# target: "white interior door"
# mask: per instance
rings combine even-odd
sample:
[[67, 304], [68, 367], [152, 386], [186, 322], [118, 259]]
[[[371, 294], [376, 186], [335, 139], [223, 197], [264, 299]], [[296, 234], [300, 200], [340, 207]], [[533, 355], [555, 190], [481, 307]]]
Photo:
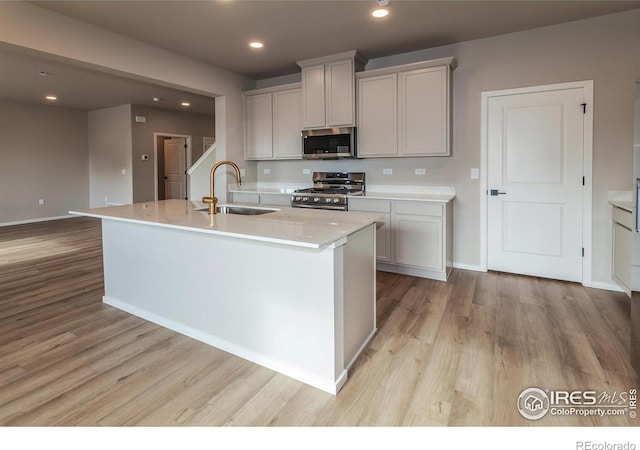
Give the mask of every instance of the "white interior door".
[[487, 225], [487, 261], [488, 269], [572, 281], [582, 282], [583, 233], [582, 228], [582, 196], [584, 169], [584, 87], [568, 89], [498, 95], [488, 98], [487, 127], [487, 182], [488, 186]]
[[186, 199], [186, 177], [185, 173], [186, 167], [186, 140], [183, 138], [172, 138], [164, 141], [165, 179], [165, 199]]

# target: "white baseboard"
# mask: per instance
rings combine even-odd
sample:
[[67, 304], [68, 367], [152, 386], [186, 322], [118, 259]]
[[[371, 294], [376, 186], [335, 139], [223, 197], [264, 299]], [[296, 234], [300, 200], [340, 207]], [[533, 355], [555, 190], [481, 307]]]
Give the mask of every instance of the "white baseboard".
[[8, 226], [19, 225], [34, 223], [50, 221], [54, 220], [67, 219], [72, 218], [77, 216], [69, 215], [61, 216], [48, 217], [44, 218], [30, 219], [18, 221], [0, 223], [0, 227], [4, 227]]
[[584, 286], [587, 287], [612, 291], [619, 292], [625, 292], [619, 285], [614, 282], [607, 282], [595, 281], [591, 280], [593, 281], [583, 283]]
[[479, 265], [473, 265], [461, 263], [458, 263], [454, 262], [453, 265], [454, 268], [459, 269], [472, 271], [481, 272], [485, 272], [488, 271], [484, 269]]

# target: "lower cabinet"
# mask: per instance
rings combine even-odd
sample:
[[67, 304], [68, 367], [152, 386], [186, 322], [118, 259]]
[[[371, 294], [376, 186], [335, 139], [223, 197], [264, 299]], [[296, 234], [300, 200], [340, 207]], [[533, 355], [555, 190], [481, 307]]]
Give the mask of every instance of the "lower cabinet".
[[384, 227], [377, 229], [377, 258], [379, 270], [387, 271], [446, 281], [452, 266], [452, 217], [451, 204], [438, 202], [366, 199], [350, 198], [349, 203], [349, 210], [354, 211], [379, 212], [384, 214]]
[[614, 206], [612, 211], [613, 215], [613, 220], [612, 247], [613, 251], [612, 266], [612, 274], [614, 279], [627, 294], [630, 294], [632, 259], [631, 253], [632, 243], [632, 212]]

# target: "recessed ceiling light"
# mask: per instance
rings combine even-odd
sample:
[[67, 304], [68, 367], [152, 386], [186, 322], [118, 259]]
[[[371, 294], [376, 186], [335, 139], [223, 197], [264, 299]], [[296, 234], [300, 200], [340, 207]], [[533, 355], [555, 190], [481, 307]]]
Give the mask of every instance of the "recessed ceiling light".
[[372, 12], [372, 16], [376, 18], [381, 18], [386, 17], [389, 13], [390, 12], [386, 9], [384, 8], [380, 8], [378, 9], [377, 9]]
[[39, 72], [39, 75], [43, 76], [47, 76], [51, 74], [47, 71], [43, 70]]
[[188, 102], [182, 102], [181, 105], [186, 107], [190, 106], [190, 103]]
[[153, 101], [156, 102], [160, 102], [161, 100], [161, 98], [157, 97], [153, 97]]
[[251, 41], [249, 44], [250, 47], [256, 49], [260, 49], [264, 47], [264, 45], [262, 42], [258, 41]]
[[47, 95], [45, 98], [48, 100], [53, 101], [57, 100], [57, 97], [52, 95]]
[[376, 9], [371, 13], [373, 17], [377, 18], [381, 18], [386, 17], [389, 13], [388, 9], [384, 8], [389, 5], [389, 0], [377, 0], [377, 2], [378, 8]]

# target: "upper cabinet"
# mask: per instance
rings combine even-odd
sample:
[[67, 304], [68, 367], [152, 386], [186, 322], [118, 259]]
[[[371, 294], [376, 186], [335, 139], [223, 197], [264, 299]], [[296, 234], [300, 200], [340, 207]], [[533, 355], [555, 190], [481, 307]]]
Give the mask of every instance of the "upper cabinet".
[[243, 92], [244, 106], [244, 129], [245, 159], [250, 160], [281, 159], [301, 159], [302, 97], [300, 82], [289, 85]]
[[313, 129], [355, 126], [355, 72], [362, 70], [367, 61], [355, 51], [351, 51], [325, 57], [301, 61], [297, 63], [302, 69], [302, 113], [304, 129]]
[[358, 157], [385, 157], [450, 156], [450, 72], [455, 66], [455, 61], [452, 57], [356, 73], [358, 94]]

